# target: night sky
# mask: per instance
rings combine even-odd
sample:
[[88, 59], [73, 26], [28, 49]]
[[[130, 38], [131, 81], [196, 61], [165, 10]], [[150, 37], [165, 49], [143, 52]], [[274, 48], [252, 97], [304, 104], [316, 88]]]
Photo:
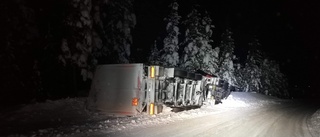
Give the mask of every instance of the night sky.
[[[320, 30], [320, 12], [318, 3], [316, 1], [294, 0], [240, 0], [221, 0], [217, 1], [207, 0], [179, 0], [179, 13], [184, 20], [186, 15], [190, 12], [192, 5], [199, 4], [202, 10], [207, 10], [210, 14], [215, 26], [213, 37], [214, 42], [213, 46], [218, 46], [222, 32], [227, 28], [231, 28], [236, 46], [235, 54], [244, 62], [248, 48], [248, 44], [255, 35], [259, 39], [262, 46], [262, 50], [271, 58], [279, 62], [282, 70], [287, 76], [291, 87], [295, 85], [306, 90], [317, 90], [316, 85], [320, 82], [318, 70], [320, 65], [319, 61], [320, 45], [319, 38]], [[169, 12], [168, 7], [170, 0], [155, 1], [145, 0], [136, 0], [134, 5], [137, 18], [137, 24], [133, 34], [134, 39], [134, 43], [133, 47], [136, 59], [147, 60], [141, 56], [146, 56], [154, 40], [162, 41], [165, 35], [165, 23], [162, 19], [167, 16]], [[180, 32], [182, 31], [180, 27]]]
[[[279, 62], [282, 70], [289, 80], [289, 90], [294, 90], [295, 86], [297, 92], [306, 91], [311, 96], [318, 95], [320, 98], [320, 92], [317, 86], [320, 81], [320, 62], [319, 58], [320, 52], [320, 4], [315, 0], [178, 0], [179, 5], [179, 14], [184, 21], [194, 5], [199, 4], [201, 13], [207, 10], [211, 16], [215, 27], [213, 30], [213, 47], [219, 46], [221, 34], [229, 27], [232, 31], [236, 46], [235, 53], [242, 63], [244, 63], [249, 48], [248, 44], [254, 37], [258, 38], [262, 46], [262, 49], [270, 58]], [[9, 88], [8, 92], [0, 97], [7, 99], [16, 98], [16, 95], [20, 95], [21, 102], [26, 102], [35, 97], [41, 100], [49, 98], [55, 99], [63, 97], [77, 96], [77, 91], [89, 89], [90, 82], [83, 82], [76, 69], [71, 66], [65, 67], [61, 67], [61, 63], [57, 62], [57, 57], [60, 53], [61, 40], [65, 37], [73, 36], [70, 26], [67, 26], [64, 22], [69, 15], [73, 10], [68, 3], [72, 1], [58, 0], [53, 0], [41, 1], [33, 0], [11, 1], [3, 1], [0, 5], [1, 14], [0, 16], [3, 20], [0, 24], [2, 35], [2, 48], [0, 56], [2, 60], [1, 72], [4, 73], [0, 79], [2, 81], [0, 86]], [[132, 32], [133, 40], [133, 44], [131, 50], [131, 55], [133, 62], [145, 63], [155, 40], [157, 41], [159, 48], [161, 48], [163, 39], [166, 35], [165, 29], [166, 25], [163, 19], [170, 13], [168, 6], [173, 0], [133, 0], [134, 12], [137, 18], [137, 24]], [[14, 48], [7, 52], [6, 47], [10, 47], [11, 44]], [[184, 34], [183, 24], [180, 28], [180, 32]], [[11, 58], [6, 59], [6, 55], [15, 55]], [[23, 13], [30, 16], [30, 18], [25, 17]], [[33, 71], [41, 71], [41, 75]], [[16, 66], [23, 68], [19, 70]], [[0, 102], [7, 102], [0, 99]]]

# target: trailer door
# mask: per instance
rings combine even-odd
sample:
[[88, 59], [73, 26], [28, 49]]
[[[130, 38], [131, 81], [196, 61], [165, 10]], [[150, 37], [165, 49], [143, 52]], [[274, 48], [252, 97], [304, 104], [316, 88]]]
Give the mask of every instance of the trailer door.
[[139, 106], [141, 107], [142, 103], [141, 102], [144, 98], [144, 91], [142, 87], [143, 77], [143, 64], [112, 64], [110, 65], [101, 65], [97, 66], [92, 83], [88, 99], [87, 106], [90, 110], [96, 110], [104, 112], [109, 114], [132, 115], [138, 113]]

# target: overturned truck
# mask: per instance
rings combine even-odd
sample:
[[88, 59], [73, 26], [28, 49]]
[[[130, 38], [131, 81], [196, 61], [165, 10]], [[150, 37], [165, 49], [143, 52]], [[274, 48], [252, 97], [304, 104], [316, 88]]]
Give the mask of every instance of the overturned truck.
[[201, 107], [205, 101], [208, 101], [217, 103], [221, 102], [221, 99], [225, 98], [230, 94], [230, 90], [226, 89], [227, 83], [219, 79], [215, 76], [202, 71], [190, 72], [177, 68], [168, 68], [160, 66], [156, 66], [140, 64], [111, 64], [107, 65], [101, 65], [97, 66], [87, 102], [87, 109], [99, 111], [110, 114], [130, 115], [134, 115], [145, 111], [150, 114], [156, 114], [161, 112], [163, 105], [175, 108], [197, 107]]

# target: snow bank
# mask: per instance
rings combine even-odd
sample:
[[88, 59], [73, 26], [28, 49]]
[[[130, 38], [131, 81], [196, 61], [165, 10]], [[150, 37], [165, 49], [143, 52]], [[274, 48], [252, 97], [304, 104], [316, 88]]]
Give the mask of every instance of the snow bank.
[[98, 120], [102, 118], [92, 112], [87, 111], [85, 108], [85, 104], [86, 98], [65, 98], [67, 99], [55, 100], [57, 101], [48, 100], [45, 102], [26, 105], [22, 105], [19, 109], [13, 111], [7, 112], [0, 114], [0, 127], [2, 127], [0, 135], [9, 135], [15, 133], [10, 136], [21, 136], [21, 134], [28, 136], [50, 136], [63, 135], [66, 133], [70, 132], [69, 130], [75, 129], [76, 126], [80, 124], [84, 124], [88, 121]]
[[17, 110], [13, 112], [12, 111], [10, 116], [6, 116], [6, 121], [22, 121], [26, 122], [33, 121], [31, 122], [38, 121], [42, 121], [44, 120], [53, 122], [54, 121], [60, 121], [79, 115], [90, 115], [90, 112], [86, 111], [85, 110], [84, 105], [86, 98], [66, 98], [68, 99], [63, 99], [55, 101], [47, 100], [46, 102], [42, 103], [38, 103], [27, 105], [24, 106]]
[[[222, 100], [223, 104], [213, 105], [207, 103], [200, 108], [194, 109], [189, 109], [178, 112], [173, 112], [172, 108], [164, 107], [163, 112], [152, 116], [145, 113], [129, 117], [121, 116], [123, 117], [111, 116], [94, 112], [86, 111], [85, 106], [86, 98], [70, 98], [53, 101], [49, 100], [43, 103], [39, 103], [27, 105], [16, 111], [0, 115], [0, 120], [5, 122], [0, 123], [0, 127], [6, 127], [0, 135], [23, 136], [55, 136], [53, 137], [62, 136], [88, 136], [98, 134], [110, 133], [122, 130], [129, 130], [135, 128], [141, 128], [148, 127], [152, 125], [166, 124], [172, 122], [184, 120], [218, 113], [232, 109], [241, 109], [247, 107], [252, 107], [274, 103], [278, 103], [277, 99], [272, 97], [254, 93], [236, 92], [232, 92], [230, 96], [226, 100]], [[26, 130], [20, 130], [21, 126]]]
[[220, 104], [214, 107], [225, 108], [230, 108], [247, 107], [260, 107], [264, 105], [274, 104], [278, 104], [282, 102], [280, 99], [273, 97], [257, 93], [253, 92], [232, 92], [230, 96], [225, 100], [222, 101], [222, 104]]
[[221, 107], [247, 107], [251, 106], [247, 103], [246, 103], [238, 97], [233, 95], [229, 95], [229, 96], [226, 101], [225, 99], [222, 104], [222, 105], [219, 106]]
[[309, 126], [311, 129], [313, 136], [318, 137], [320, 137], [320, 109], [316, 111], [312, 116], [310, 120], [310, 126]]

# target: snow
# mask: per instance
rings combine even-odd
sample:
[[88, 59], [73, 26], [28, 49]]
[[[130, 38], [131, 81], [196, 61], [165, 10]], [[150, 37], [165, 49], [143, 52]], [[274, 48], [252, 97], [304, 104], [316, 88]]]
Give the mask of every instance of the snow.
[[179, 31], [179, 19], [182, 18], [178, 15], [178, 11], [175, 9], [178, 9], [178, 5], [179, 6], [177, 2], [173, 2], [169, 7], [170, 7], [171, 11], [169, 15], [164, 19], [167, 23], [166, 29], [167, 35], [164, 39], [163, 42], [163, 48], [162, 50], [163, 52], [161, 56], [161, 64], [165, 66], [172, 67], [174, 67], [178, 65], [179, 60], [179, 56], [178, 52], [179, 46], [178, 35], [180, 34]]
[[317, 136], [319, 137], [320, 135], [320, 129], [319, 131], [320, 127], [320, 109], [318, 109], [311, 117], [309, 121], [310, 125], [309, 127], [311, 127], [311, 131], [313, 134], [313, 136]]
[[[86, 110], [85, 107], [86, 98], [68, 98], [54, 101], [48, 100], [42, 103], [38, 103], [20, 106], [20, 108], [13, 111], [9, 111], [4, 113], [0, 113], [0, 126], [6, 128], [3, 128], [1, 135], [5, 134], [13, 137], [18, 136], [55, 136], [53, 137], [61, 136], [93, 136], [99, 134], [109, 134], [115, 132], [126, 130], [131, 130], [135, 128], [146, 128], [153, 125], [159, 125], [191, 119], [208, 115], [212, 115], [235, 109], [248, 109], [273, 104], [279, 104], [284, 101], [282, 100], [256, 93], [240, 92], [232, 92], [230, 96], [226, 100], [222, 100], [223, 104], [213, 105], [207, 102], [201, 108], [184, 110], [179, 112], [174, 112], [172, 108], [164, 107], [163, 112], [156, 115], [148, 115], [147, 113], [143, 113], [129, 117], [127, 116], [120, 116], [108, 115], [96, 112], [91, 112]], [[315, 129], [320, 129], [320, 109], [310, 118], [310, 126], [316, 136], [320, 136], [320, 132]], [[22, 127], [27, 129], [18, 129]]]

